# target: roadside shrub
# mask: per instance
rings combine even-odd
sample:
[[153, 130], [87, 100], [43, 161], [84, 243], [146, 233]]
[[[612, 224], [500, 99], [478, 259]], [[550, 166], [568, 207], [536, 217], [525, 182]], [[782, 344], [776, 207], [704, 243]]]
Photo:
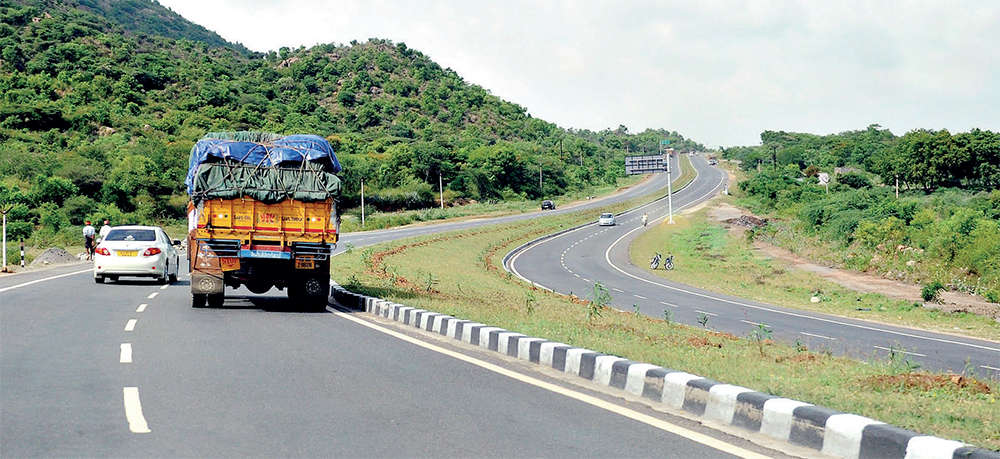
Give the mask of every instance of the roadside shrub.
[[925, 284], [922, 289], [921, 294], [922, 298], [926, 301], [936, 301], [939, 297], [939, 292], [944, 288], [943, 284], [939, 281], [932, 281], [932, 282]]
[[851, 172], [839, 176], [836, 180], [840, 183], [855, 189], [868, 188], [872, 186], [870, 181], [868, 178], [861, 174]]

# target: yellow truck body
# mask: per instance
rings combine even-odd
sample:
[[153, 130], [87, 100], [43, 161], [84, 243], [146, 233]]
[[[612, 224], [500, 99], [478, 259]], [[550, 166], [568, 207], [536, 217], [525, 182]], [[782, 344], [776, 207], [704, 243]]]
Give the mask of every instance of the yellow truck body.
[[193, 231], [193, 237], [199, 239], [220, 239], [239, 240], [244, 244], [251, 244], [259, 242], [272, 244], [276, 242], [282, 246], [297, 242], [333, 244], [339, 240], [338, 227], [333, 200], [306, 202], [291, 199], [272, 204], [266, 204], [251, 198], [238, 199], [213, 199], [202, 201], [200, 209], [195, 209], [193, 204], [189, 205], [189, 211], [196, 211], [197, 224]]

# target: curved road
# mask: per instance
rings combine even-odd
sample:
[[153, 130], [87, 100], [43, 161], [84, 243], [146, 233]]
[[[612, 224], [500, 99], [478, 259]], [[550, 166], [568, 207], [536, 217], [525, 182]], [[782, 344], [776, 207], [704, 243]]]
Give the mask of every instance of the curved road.
[[[564, 293], [587, 291], [598, 280], [608, 287], [616, 305], [622, 309], [630, 309], [633, 303], [652, 316], [661, 317], [664, 308], [672, 310], [674, 320], [695, 326], [702, 315], [708, 316], [710, 328], [744, 336], [760, 323], [773, 330], [773, 336], [788, 343], [799, 341], [816, 350], [829, 350], [837, 354], [855, 357], [885, 359], [890, 348], [901, 350], [906, 358], [930, 369], [963, 372], [968, 361], [979, 374], [995, 378], [1000, 376], [1000, 343], [780, 307], [707, 291], [665, 280], [631, 264], [628, 255], [628, 246], [642, 231], [638, 218], [642, 211], [637, 209], [619, 218], [619, 225], [612, 227], [587, 226], [540, 242], [523, 250], [510, 259], [509, 268], [524, 279]], [[675, 194], [674, 209], [689, 206], [705, 200], [721, 190], [726, 180], [725, 173], [710, 166], [701, 157], [691, 157], [699, 176], [695, 184]], [[666, 214], [666, 202], [658, 202], [647, 207], [652, 224]]]
[[[186, 273], [177, 284], [162, 287], [146, 280], [96, 285], [87, 267], [79, 264], [0, 278], [0, 456], [131, 456], [378, 457], [445, 456], [646, 457], [667, 451], [681, 457], [765, 457], [779, 454], [691, 421], [613, 397], [569, 379], [454, 342], [429, 337], [368, 316], [329, 309], [324, 313], [297, 312], [277, 290], [261, 297], [230, 291], [224, 309], [191, 309]], [[538, 216], [533, 214], [349, 235], [343, 240], [359, 246], [408, 236]], [[584, 208], [649, 192], [663, 185], [661, 176], [621, 195], [576, 207]]]

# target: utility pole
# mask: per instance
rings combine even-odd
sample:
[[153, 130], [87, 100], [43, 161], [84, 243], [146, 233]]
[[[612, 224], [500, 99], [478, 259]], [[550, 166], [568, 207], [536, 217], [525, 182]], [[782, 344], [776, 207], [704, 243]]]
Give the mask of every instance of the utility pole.
[[898, 174], [896, 174], [895, 177], [895, 196], [898, 201], [899, 193], [899, 183]]
[[365, 220], [365, 216], [364, 193], [364, 182], [362, 177], [361, 182], [361, 225], [362, 229], [364, 226]]
[[542, 175], [542, 167], [543, 166], [539, 165], [539, 189], [540, 195], [543, 194]]
[[10, 208], [2, 210], [2, 230], [2, 253], [3, 251], [2, 260], [2, 272], [8, 272], [7, 263], [6, 225], [7, 221], [7, 214]]
[[441, 206], [441, 209], [444, 209], [443, 188], [442, 176], [440, 170], [439, 172], [439, 190]]

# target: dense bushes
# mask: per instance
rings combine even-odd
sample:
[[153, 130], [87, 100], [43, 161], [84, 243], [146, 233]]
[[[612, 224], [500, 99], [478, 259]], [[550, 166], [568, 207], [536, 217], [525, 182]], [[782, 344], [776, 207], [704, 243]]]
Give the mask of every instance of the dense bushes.
[[[987, 295], [1000, 289], [1000, 191], [972, 193], [953, 189], [945, 189], [929, 194], [920, 192], [904, 194], [897, 199], [892, 189], [885, 187], [871, 187], [831, 186], [829, 194], [812, 179], [803, 177], [789, 169], [754, 174], [738, 186], [749, 196], [745, 203], [762, 212], [773, 212], [790, 219], [789, 230], [815, 237], [815, 241], [841, 253], [844, 260], [851, 260], [855, 267], [862, 270], [895, 271], [915, 280], [937, 280], [949, 283], [953, 287]], [[851, 178], [851, 184], [864, 183]]]

